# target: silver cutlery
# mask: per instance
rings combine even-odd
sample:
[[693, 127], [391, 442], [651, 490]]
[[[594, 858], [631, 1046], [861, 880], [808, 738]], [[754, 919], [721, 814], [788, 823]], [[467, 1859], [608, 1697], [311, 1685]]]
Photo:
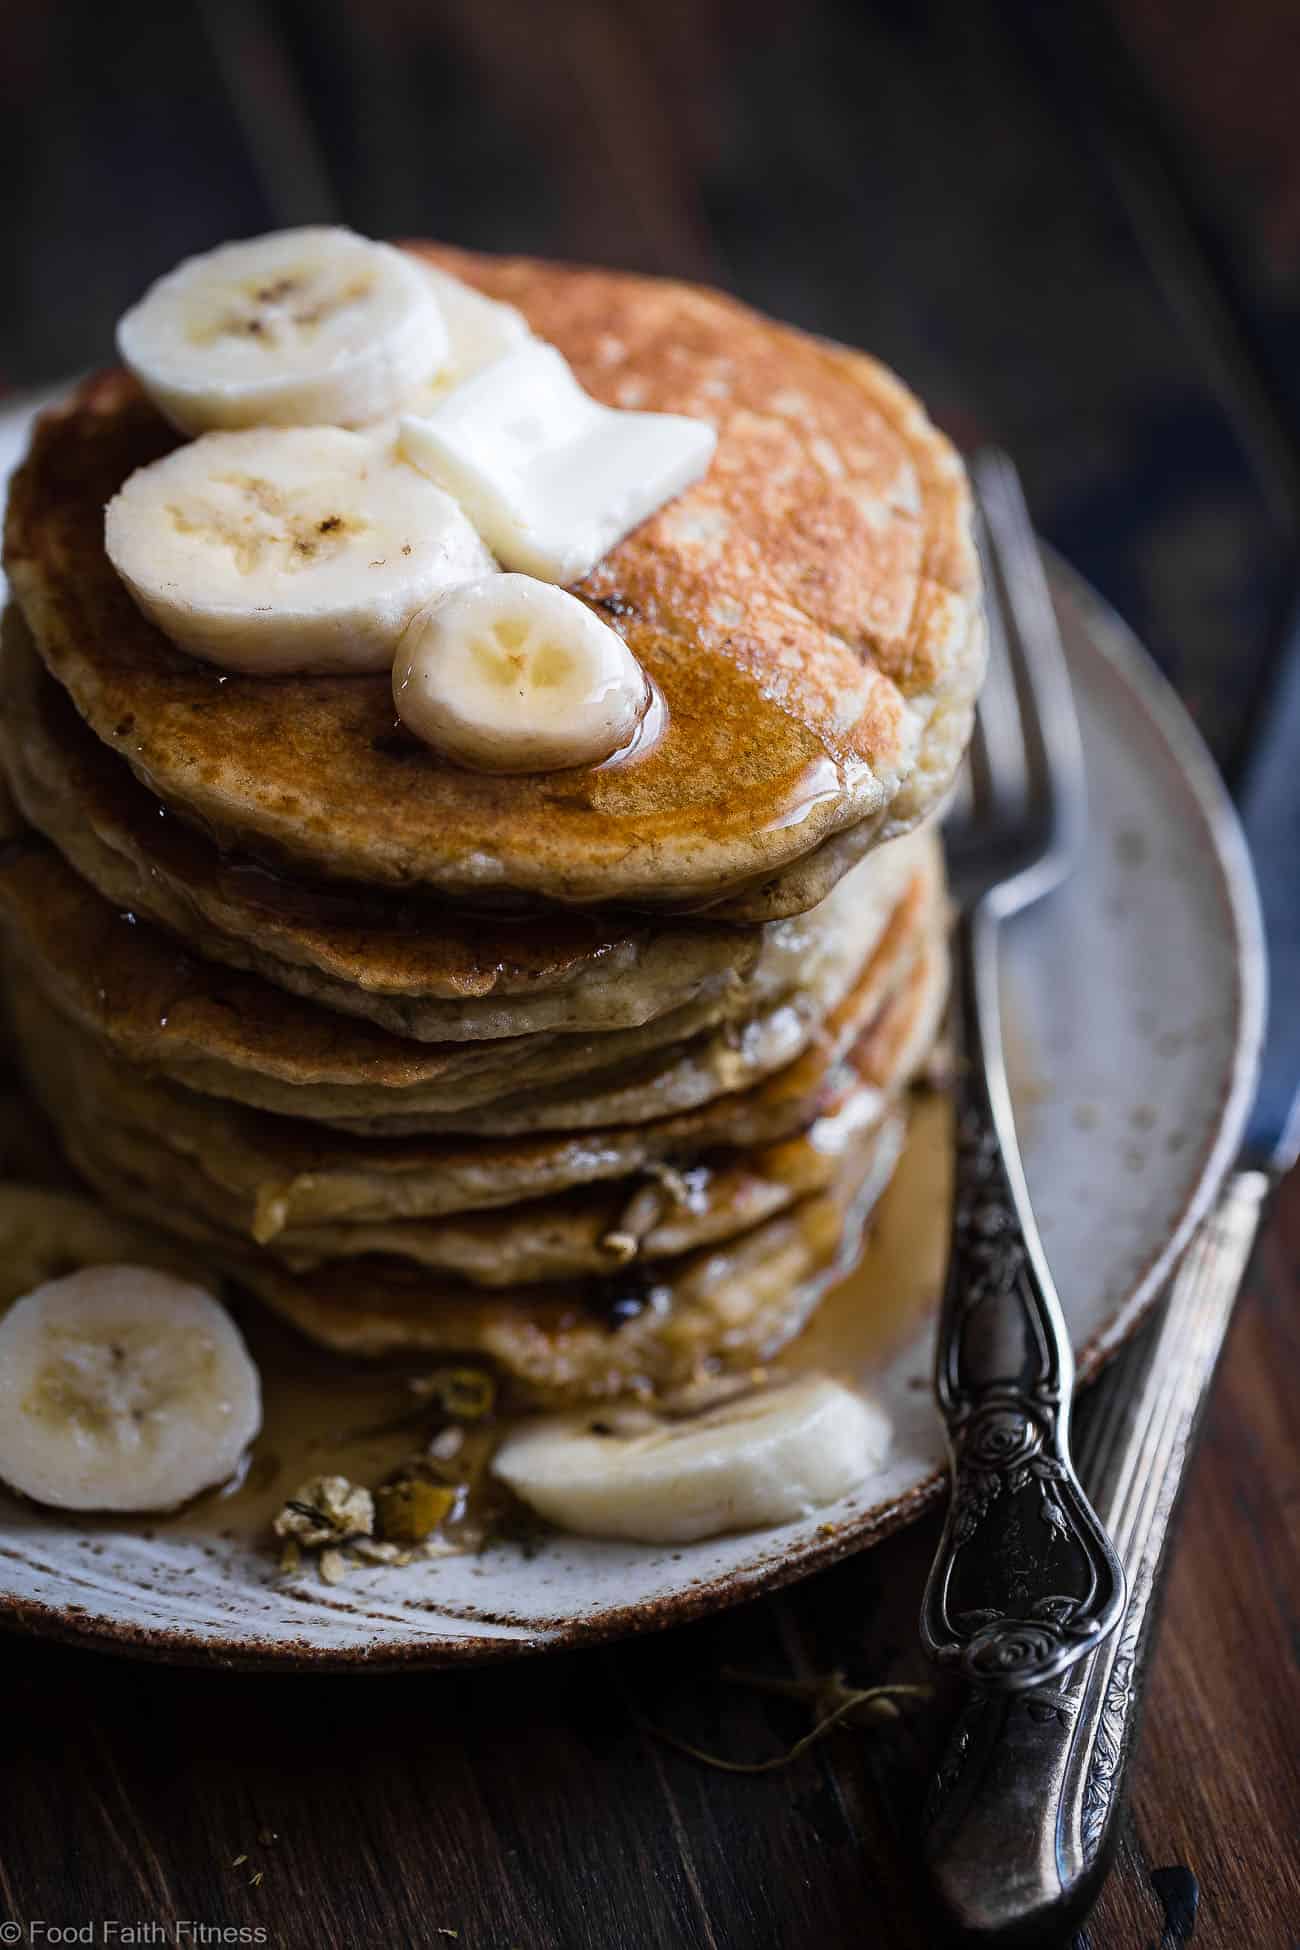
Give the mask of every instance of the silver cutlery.
[[[1155, 1325], [1134, 1339], [1093, 1393], [1080, 1470], [1125, 1568], [1128, 1592], [1119, 1629], [1053, 1680], [1016, 1691], [976, 1685], [958, 1720], [931, 1794], [925, 1851], [940, 1904], [968, 1940], [1002, 1944], [1062, 1941], [1094, 1901], [1114, 1849], [1126, 1767], [1136, 1740], [1146, 1672], [1177, 1500], [1193, 1452], [1196, 1432], [1268, 1191], [1300, 1152], [1300, 906], [1294, 898], [1294, 862], [1300, 855], [1300, 641], [1292, 650], [1243, 794], [1242, 815], [1259, 872], [1277, 1001], [1264, 1057], [1264, 1081], [1241, 1161], [1180, 1260]], [[997, 460], [976, 466], [977, 489], [995, 511], [990, 524], [1003, 595], [1015, 592], [1011, 627], [1035, 631], [1048, 621], [1039, 601], [1045, 592], [1032, 531], [1007, 463]], [[1024, 638], [1025, 654], [1036, 663], [1045, 642], [1052, 669], [1060, 648], [1051, 628]], [[1027, 569], [1032, 590], [1027, 603], [1017, 583]]]
[[920, 1629], [928, 1652], [986, 1688], [1017, 1691], [1045, 1684], [1088, 1655], [1118, 1624], [1126, 1595], [1122, 1566], [1080, 1483], [1070, 1455], [1069, 1429], [1074, 1366], [1068, 1331], [1034, 1223], [1019, 1154], [1003, 1056], [998, 989], [998, 927], [1060, 885], [1081, 850], [1086, 820], [1083, 762], [1070, 687], [1046, 583], [1013, 468], [1003, 456], [989, 453], [974, 463], [989, 600], [990, 658], [971, 748], [967, 803], [955, 809], [945, 838], [950, 882], [957, 905], [954, 981], [960, 1060], [955, 1094], [956, 1150], [952, 1244], [940, 1321], [935, 1386], [951, 1450], [952, 1490], [947, 1521], [927, 1586]]

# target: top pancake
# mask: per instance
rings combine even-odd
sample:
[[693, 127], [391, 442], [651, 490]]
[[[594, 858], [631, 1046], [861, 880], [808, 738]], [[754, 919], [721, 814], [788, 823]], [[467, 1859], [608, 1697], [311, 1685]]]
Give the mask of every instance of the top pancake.
[[914, 822], [942, 792], [964, 749], [982, 661], [968, 491], [958, 458], [903, 387], [872, 360], [775, 325], [722, 296], [628, 275], [432, 251], [427, 254], [491, 295], [519, 305], [538, 334], [558, 344], [589, 391], [611, 404], [692, 413], [717, 425], [720, 446], [708, 475], [615, 548], [576, 589], [624, 638], [664, 695], [667, 729], [646, 752], [605, 766], [518, 778], [472, 774], [395, 731], [388, 677], [257, 678], [217, 672], [177, 651], [137, 610], [103, 553], [103, 506], [129, 473], [175, 446], [175, 437], [123, 373], [91, 380], [41, 422], [10, 495], [5, 567], [44, 657], [89, 724], [165, 802], [203, 821], [221, 840], [307, 875], [433, 889], [478, 901], [699, 905], [770, 878], [867, 819], [889, 833]]

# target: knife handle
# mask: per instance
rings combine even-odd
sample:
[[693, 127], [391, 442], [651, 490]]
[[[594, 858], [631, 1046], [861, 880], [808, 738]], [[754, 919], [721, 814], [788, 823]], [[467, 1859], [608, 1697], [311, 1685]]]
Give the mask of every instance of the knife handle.
[[921, 1636], [929, 1654], [984, 1686], [1020, 1692], [1055, 1680], [1116, 1628], [1124, 1605], [1121, 1565], [1079, 1482], [1070, 1453], [1069, 1428], [1073, 1359], [1069, 1335], [1033, 1219], [1019, 1158], [1000, 1044], [995, 915], [980, 905], [957, 924], [954, 988], [964, 1062], [956, 1084], [956, 1156], [951, 1251], [940, 1318], [935, 1391], [947, 1430], [953, 1468], [949, 1511], [922, 1605]]
[[1233, 1176], [1182, 1257], [1155, 1329], [1131, 1344], [1096, 1390], [1080, 1465], [1128, 1573], [1128, 1601], [1120, 1629], [1059, 1685], [1011, 1695], [974, 1690], [959, 1719], [932, 1787], [927, 1819], [926, 1858], [942, 1908], [966, 1940], [1003, 1944], [1037, 1942], [1078, 1923], [1101, 1885], [1113, 1847], [1125, 1771], [1135, 1738], [1175, 1505], [1187, 1471], [1199, 1419], [1254, 1240], [1269, 1182], [1260, 1171], [1240, 1171]]

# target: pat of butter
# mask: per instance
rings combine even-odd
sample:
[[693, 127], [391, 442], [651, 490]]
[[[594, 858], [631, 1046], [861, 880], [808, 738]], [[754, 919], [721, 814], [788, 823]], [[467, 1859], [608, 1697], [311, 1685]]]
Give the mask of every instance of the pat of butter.
[[681, 415], [622, 411], [602, 406], [584, 392], [559, 350], [540, 341], [528, 340], [477, 373], [422, 418], [407, 416], [401, 422], [401, 444], [406, 457], [455, 498], [503, 565], [561, 585], [579, 580], [627, 533], [705, 473], [717, 442], [708, 423]]

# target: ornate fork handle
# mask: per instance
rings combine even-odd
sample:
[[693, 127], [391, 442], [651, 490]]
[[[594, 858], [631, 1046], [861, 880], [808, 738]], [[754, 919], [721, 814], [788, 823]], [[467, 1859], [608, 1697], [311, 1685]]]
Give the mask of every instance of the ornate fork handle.
[[1077, 1479], [1068, 1448], [1073, 1362], [1067, 1331], [1032, 1218], [1015, 1139], [998, 1030], [996, 912], [983, 902], [958, 923], [957, 1006], [964, 1059], [956, 1091], [957, 1150], [952, 1242], [939, 1334], [935, 1388], [950, 1440], [953, 1486], [947, 1522], [926, 1590], [921, 1635], [932, 1657], [959, 1665], [970, 1680], [987, 1689], [1016, 1690], [1042, 1686], [1092, 1651], [1117, 1626], [1125, 1600], [1124, 1571]]

